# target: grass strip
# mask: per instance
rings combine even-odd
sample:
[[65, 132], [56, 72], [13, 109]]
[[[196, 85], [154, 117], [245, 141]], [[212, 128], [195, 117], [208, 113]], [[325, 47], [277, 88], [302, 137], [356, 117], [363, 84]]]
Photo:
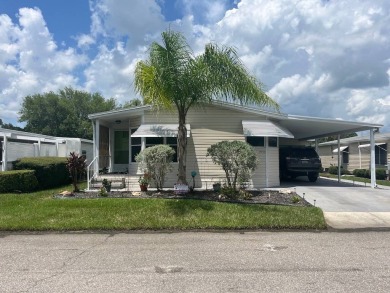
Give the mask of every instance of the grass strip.
[[59, 190], [49, 190], [28, 194], [0, 194], [0, 230], [15, 231], [42, 231], [97, 230], [162, 230], [166, 229], [179, 230], [204, 229], [325, 229], [326, 225], [321, 209], [314, 207], [294, 207], [286, 206], [234, 204], [196, 200], [150, 199], [125, 199], [109, 198], [87, 199], [53, 199], [52, 195]]
[[[361, 182], [369, 184], [371, 183], [371, 179], [353, 176], [354, 175], [344, 175], [340, 178], [344, 180], [348, 180], [354, 182]], [[388, 180], [376, 180], [377, 185], [390, 186], [390, 181]], [[336, 178], [337, 180], [338, 176], [337, 175], [326, 173], [320, 173], [320, 176], [328, 178]]]

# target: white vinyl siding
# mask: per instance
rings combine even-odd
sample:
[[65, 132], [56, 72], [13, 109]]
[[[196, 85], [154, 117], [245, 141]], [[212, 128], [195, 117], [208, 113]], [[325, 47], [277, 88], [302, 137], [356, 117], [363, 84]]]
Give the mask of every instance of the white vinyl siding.
[[7, 162], [11, 162], [23, 157], [34, 157], [35, 153], [34, 144], [30, 143], [11, 142], [7, 142]]
[[[206, 156], [207, 150], [211, 145], [224, 140], [233, 141], [233, 140], [246, 141], [243, 133], [242, 120], [261, 120], [259, 115], [249, 114], [210, 105], [202, 108], [193, 108], [188, 113], [186, 123], [191, 125], [191, 135], [188, 139], [187, 148], [187, 180], [190, 186], [192, 185], [191, 171], [196, 171], [198, 175], [195, 177], [196, 187], [211, 188], [213, 182], [225, 182], [225, 176], [224, 172], [220, 166], [213, 163], [210, 157]], [[265, 164], [265, 146], [256, 151], [259, 157], [260, 163], [253, 177], [252, 187], [257, 188], [266, 187]], [[269, 186], [274, 186], [279, 185], [279, 161], [278, 148], [269, 148], [271, 157], [269, 157], [270, 165], [269, 173], [271, 174], [268, 179]], [[145, 114], [143, 123], [177, 123], [177, 112], [171, 112], [167, 113], [159, 112], [156, 116], [155, 112], [147, 111]], [[167, 177], [166, 187], [171, 187], [177, 181], [177, 164], [174, 164], [173, 171]]]

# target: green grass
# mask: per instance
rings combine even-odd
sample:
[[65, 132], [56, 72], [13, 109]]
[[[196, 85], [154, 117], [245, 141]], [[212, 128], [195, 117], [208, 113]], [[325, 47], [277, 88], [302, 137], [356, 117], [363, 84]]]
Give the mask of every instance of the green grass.
[[[341, 177], [343, 180], [347, 180], [359, 182], [363, 182], [369, 184], [371, 183], [371, 179], [353, 176], [354, 175], [345, 175]], [[376, 180], [377, 185], [379, 185], [390, 186], [390, 181], [386, 180]], [[331, 174], [327, 173], [321, 173], [320, 176], [328, 178], [338, 178], [338, 176], [336, 175]]]
[[110, 198], [88, 199], [53, 199], [52, 195], [57, 193], [64, 188], [25, 194], [0, 194], [0, 230], [15, 231], [46, 231], [51, 230], [58, 231], [81, 230], [157, 230], [172, 229], [176, 230], [199, 229], [325, 229], [326, 225], [321, 209], [314, 207], [298, 207], [263, 205], [245, 205], [196, 200], [148, 199], [120, 199]]

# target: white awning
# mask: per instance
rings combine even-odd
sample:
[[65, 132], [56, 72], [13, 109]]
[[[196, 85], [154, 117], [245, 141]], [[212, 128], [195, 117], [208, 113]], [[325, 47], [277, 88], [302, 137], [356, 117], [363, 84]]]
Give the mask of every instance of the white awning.
[[[176, 137], [178, 133], [178, 129], [179, 125], [177, 124], [143, 124], [130, 136], [133, 137]], [[187, 132], [187, 137], [190, 137], [190, 124], [186, 124]]]
[[277, 137], [294, 138], [294, 136], [290, 131], [275, 123], [268, 120], [266, 121], [242, 121], [243, 130], [244, 136], [252, 136], [273, 137]]
[[[340, 148], [340, 152], [342, 152], [348, 148], [348, 146], [341, 146]], [[337, 148], [333, 150], [333, 153], [338, 153], [339, 149], [338, 151], [338, 148]]]
[[[358, 148], [363, 148], [370, 147], [370, 144], [362, 144], [364, 145], [359, 145]], [[375, 145], [378, 145], [376, 146], [387, 144], [385, 143], [375, 143]]]

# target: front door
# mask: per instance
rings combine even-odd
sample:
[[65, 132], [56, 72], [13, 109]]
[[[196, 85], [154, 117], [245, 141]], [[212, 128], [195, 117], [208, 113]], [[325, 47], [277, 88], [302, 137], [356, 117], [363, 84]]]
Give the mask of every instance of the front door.
[[127, 130], [116, 130], [114, 133], [114, 172], [123, 172], [127, 171], [128, 166], [129, 162], [129, 131]]

